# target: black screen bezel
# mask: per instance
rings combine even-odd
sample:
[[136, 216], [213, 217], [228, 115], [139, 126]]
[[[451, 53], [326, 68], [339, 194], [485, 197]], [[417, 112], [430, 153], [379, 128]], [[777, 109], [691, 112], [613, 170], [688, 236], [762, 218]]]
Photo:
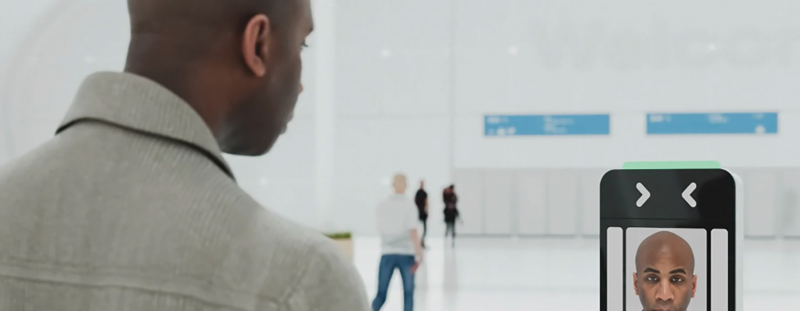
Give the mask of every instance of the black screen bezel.
[[[683, 228], [706, 229], [707, 253], [711, 251], [711, 229], [726, 229], [728, 233], [728, 308], [734, 311], [736, 307], [736, 206], [736, 183], [734, 177], [727, 171], [720, 169], [678, 169], [674, 170], [612, 170], [605, 174], [600, 185], [600, 249], [601, 291], [600, 295], [601, 311], [620, 311], [607, 309], [607, 231], [609, 227], [620, 227], [626, 232], [628, 228]], [[711, 256], [706, 256], [707, 264], [707, 310], [710, 310], [712, 286], [721, 286], [711, 282]], [[692, 181], [698, 185], [692, 195], [697, 204], [694, 209], [683, 199], [682, 193]], [[636, 187], [636, 183], [642, 183], [652, 195], [642, 207], [637, 207], [636, 202], [642, 195]], [[623, 298], [627, 293], [627, 282], [623, 282]], [[623, 261], [626, 257], [626, 248], [623, 247]], [[627, 242], [625, 232], [623, 238], [623, 245]]]

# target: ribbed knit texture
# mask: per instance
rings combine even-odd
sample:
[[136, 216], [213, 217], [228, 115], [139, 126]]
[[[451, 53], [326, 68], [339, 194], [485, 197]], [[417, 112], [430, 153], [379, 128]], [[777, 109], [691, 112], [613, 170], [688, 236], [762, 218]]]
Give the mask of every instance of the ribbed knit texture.
[[288, 221], [262, 207], [238, 187], [210, 131], [194, 110], [174, 94], [147, 79], [124, 73], [99, 73], [89, 77], [82, 86], [56, 137], [20, 158], [0, 167], [0, 311], [18, 311], [249, 310], [297, 311], [302, 310], [369, 311], [362, 281], [353, 266], [327, 237]]

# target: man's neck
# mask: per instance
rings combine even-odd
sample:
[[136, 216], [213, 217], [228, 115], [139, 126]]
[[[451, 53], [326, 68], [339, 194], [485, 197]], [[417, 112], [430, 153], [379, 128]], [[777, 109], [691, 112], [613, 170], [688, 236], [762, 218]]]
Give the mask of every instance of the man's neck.
[[223, 122], [222, 116], [227, 115], [227, 106], [219, 103], [231, 102], [231, 98], [222, 91], [226, 87], [220, 79], [210, 72], [219, 72], [220, 65], [214, 62], [202, 61], [197, 58], [181, 58], [182, 53], [186, 51], [169, 48], [154, 46], [163, 42], [150, 38], [135, 38], [130, 42], [129, 52], [124, 69], [125, 72], [133, 74], [149, 79], [176, 94], [195, 110], [206, 123], [216, 138], [220, 141]]

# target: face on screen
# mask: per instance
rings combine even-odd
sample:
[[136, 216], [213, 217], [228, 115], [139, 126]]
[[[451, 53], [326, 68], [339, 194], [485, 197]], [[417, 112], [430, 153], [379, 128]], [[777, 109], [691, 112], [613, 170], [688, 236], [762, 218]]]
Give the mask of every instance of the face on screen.
[[695, 258], [691, 246], [680, 236], [669, 231], [659, 231], [646, 238], [638, 247], [635, 257], [635, 271], [633, 275], [633, 289], [640, 300], [644, 310], [669, 310], [682, 311], [686, 310], [694, 295], [696, 289], [697, 277], [694, 273]]
[[715, 307], [731, 306], [729, 280], [733, 280], [733, 267], [729, 267], [728, 260], [734, 250], [733, 239], [727, 239], [727, 232], [733, 232], [735, 223], [735, 182], [725, 170], [630, 170], [608, 172], [601, 184], [601, 306], [601, 310], [692, 311], [719, 310]]

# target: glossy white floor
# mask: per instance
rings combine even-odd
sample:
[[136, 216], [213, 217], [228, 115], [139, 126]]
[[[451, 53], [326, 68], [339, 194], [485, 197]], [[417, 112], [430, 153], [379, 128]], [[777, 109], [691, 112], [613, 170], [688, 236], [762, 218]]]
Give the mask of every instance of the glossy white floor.
[[[459, 238], [456, 248], [445, 247], [444, 240], [430, 239], [425, 264], [418, 273], [415, 311], [466, 311], [481, 310], [528, 311], [532, 310], [557, 311], [599, 310], [599, 253], [597, 240], [579, 239], [518, 239], [496, 238], [491, 239]], [[744, 267], [745, 287], [744, 310], [798, 310], [797, 299], [800, 293], [800, 241], [769, 241], [747, 240], [745, 244]], [[355, 263], [364, 278], [369, 295], [373, 298], [376, 291], [378, 261], [380, 254], [378, 240], [373, 238], [357, 238]], [[402, 311], [402, 291], [399, 274], [395, 273], [384, 311]]]

